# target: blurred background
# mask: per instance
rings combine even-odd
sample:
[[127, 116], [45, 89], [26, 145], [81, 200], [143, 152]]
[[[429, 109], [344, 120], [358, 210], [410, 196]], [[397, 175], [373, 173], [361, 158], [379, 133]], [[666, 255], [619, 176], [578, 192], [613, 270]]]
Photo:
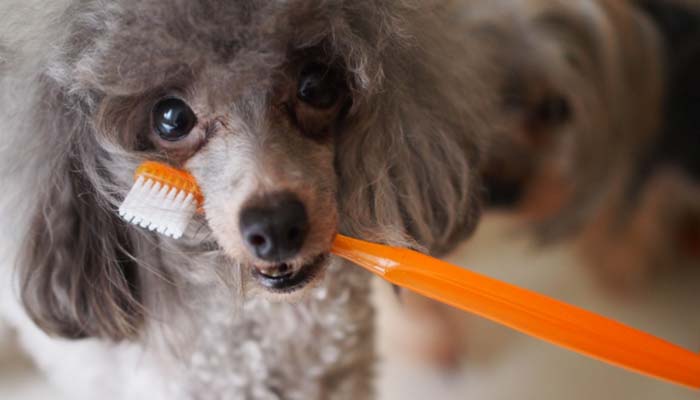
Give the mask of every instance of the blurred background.
[[[546, 400], [609, 400], [679, 400], [700, 398], [697, 393], [627, 372], [549, 345], [464, 313], [431, 303], [406, 293], [397, 296], [385, 283], [376, 282], [376, 301], [379, 311], [381, 365], [377, 385], [381, 400], [437, 399], [444, 400], [478, 399], [483, 400], [529, 399]], [[697, 295], [700, 291], [700, 273], [681, 274], [637, 293], [624, 295], [601, 286], [578, 260], [569, 244], [544, 248], [533, 242], [513, 218], [495, 213], [487, 217], [474, 238], [456, 251], [448, 259], [473, 270], [526, 287], [619, 320], [688, 348], [700, 350], [700, 315], [697, 311]], [[0, 400], [62, 400], [48, 385], [15, 345], [10, 330], [4, 329], [0, 335]]]

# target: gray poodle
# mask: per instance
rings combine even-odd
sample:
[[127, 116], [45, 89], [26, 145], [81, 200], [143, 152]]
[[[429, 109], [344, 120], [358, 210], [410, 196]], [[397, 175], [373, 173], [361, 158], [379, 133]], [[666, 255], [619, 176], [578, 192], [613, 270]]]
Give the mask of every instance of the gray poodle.
[[[372, 397], [373, 327], [368, 274], [328, 254], [335, 233], [442, 254], [471, 233], [480, 215], [478, 169], [488, 138], [492, 101], [480, 41], [463, 34], [452, 1], [396, 0], [110, 0], [3, 0], [0, 6], [0, 96], [1, 137], [0, 260], [2, 312], [18, 329], [24, 345], [53, 382], [76, 399], [364, 399]], [[124, 224], [114, 212], [131, 186], [134, 169], [144, 160], [158, 160], [190, 171], [199, 182], [206, 201], [187, 239], [175, 241]]]

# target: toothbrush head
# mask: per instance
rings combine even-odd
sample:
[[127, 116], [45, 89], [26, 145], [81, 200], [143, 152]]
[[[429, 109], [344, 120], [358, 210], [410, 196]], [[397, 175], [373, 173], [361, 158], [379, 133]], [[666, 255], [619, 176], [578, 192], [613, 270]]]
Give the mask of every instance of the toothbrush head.
[[135, 172], [135, 183], [119, 208], [119, 214], [125, 221], [176, 239], [181, 238], [198, 209], [203, 203], [204, 198], [193, 176], [186, 172], [161, 163], [148, 161], [140, 165]]

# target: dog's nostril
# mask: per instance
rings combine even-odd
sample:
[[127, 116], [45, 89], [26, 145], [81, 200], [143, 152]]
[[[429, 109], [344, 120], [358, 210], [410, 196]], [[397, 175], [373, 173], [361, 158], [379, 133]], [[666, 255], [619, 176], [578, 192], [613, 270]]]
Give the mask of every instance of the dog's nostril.
[[254, 235], [256, 234], [249, 236], [249, 242], [254, 246], [261, 246], [265, 244], [266, 243], [266, 239], [261, 235]]
[[287, 239], [291, 241], [296, 240], [300, 234], [301, 233], [299, 228], [297, 227], [293, 227], [288, 231], [287, 235]]
[[240, 229], [246, 245], [257, 257], [263, 260], [277, 262], [287, 260], [296, 256], [302, 247], [308, 230], [308, 219], [305, 207], [294, 194], [286, 192], [263, 197], [250, 202], [251, 206], [244, 207], [240, 216]]

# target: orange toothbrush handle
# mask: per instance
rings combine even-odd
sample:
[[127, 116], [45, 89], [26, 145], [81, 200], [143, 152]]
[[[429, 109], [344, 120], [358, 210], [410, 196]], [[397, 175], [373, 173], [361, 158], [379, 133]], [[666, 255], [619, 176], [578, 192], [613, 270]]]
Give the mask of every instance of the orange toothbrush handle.
[[338, 235], [335, 241], [332, 252], [365, 268], [390, 282], [441, 302], [478, 315], [527, 334], [600, 360], [650, 376], [700, 390], [700, 356], [666, 341], [609, 319], [553, 299], [461, 268], [411, 250], [390, 247], [366, 242]]

